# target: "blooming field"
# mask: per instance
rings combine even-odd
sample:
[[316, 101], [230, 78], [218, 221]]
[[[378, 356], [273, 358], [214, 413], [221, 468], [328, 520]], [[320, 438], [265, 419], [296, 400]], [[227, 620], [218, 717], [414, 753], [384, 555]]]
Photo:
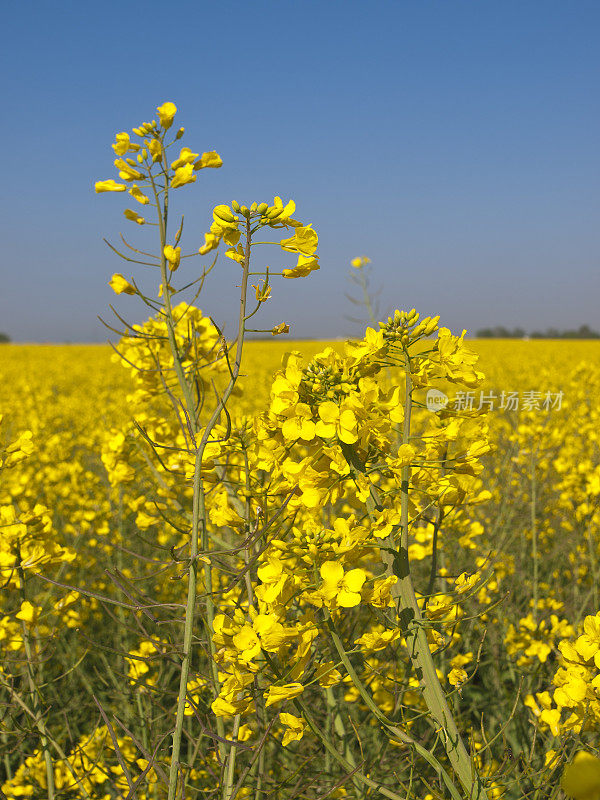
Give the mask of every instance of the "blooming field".
[[[172, 194], [223, 163], [215, 151], [198, 154], [178, 144], [185, 129], [171, 130], [177, 107], [169, 101], [158, 107], [158, 119], [117, 135], [112, 147], [119, 179], [96, 181], [95, 192], [129, 196], [148, 211], [124, 210], [127, 221], [154, 230], [157, 253], [122, 239], [126, 261], [153, 268], [156, 281], [152, 296], [132, 277], [114, 273], [109, 286], [147, 306], [143, 324], [119, 316], [115, 352], [104, 346], [3, 346], [0, 350], [0, 562], [4, 590], [0, 600], [0, 799], [127, 800], [389, 798], [472, 800], [600, 796], [600, 660], [599, 445], [600, 345], [592, 342], [467, 342], [432, 318], [399, 309], [349, 343], [248, 342], [248, 333], [285, 334], [289, 324], [251, 329], [278, 280], [303, 279], [320, 268], [316, 230], [294, 218], [295, 202], [216, 205], [201, 247], [182, 253], [183, 223], [171, 234]], [[238, 333], [230, 342], [195, 302], [222, 251], [241, 274]], [[266, 265], [257, 247], [272, 246], [287, 265], [277, 271]], [[372, 317], [361, 256], [352, 261]]]
[[[162, 476], [132, 433], [132, 379], [107, 346], [11, 346], [0, 348], [2, 433], [5, 452], [0, 495], [2, 566], [6, 590], [2, 596], [3, 791], [7, 797], [46, 797], [43, 737], [50, 738], [57, 797], [127, 797], [130, 781], [139, 781], [137, 797], [162, 797], [157, 767], [165, 753], [166, 714], [177, 690], [172, 663], [182, 605], [182, 564], [172, 558], [182, 539], [163, 522], [185, 506], [186, 487], [161, 489]], [[492, 394], [538, 392], [562, 393], [561, 409], [488, 409], [489, 443], [477, 489], [483, 502], [454, 509], [442, 517], [443, 505], [411, 529], [409, 553], [426, 620], [435, 663], [461, 728], [468, 733], [485, 775], [493, 775], [496, 796], [551, 796], [558, 791], [557, 774], [582, 740], [594, 745], [600, 725], [600, 636], [598, 548], [600, 346], [594, 342], [472, 342], [486, 381], [474, 395], [474, 406]], [[256, 592], [267, 602], [292, 603], [290, 590], [281, 586], [288, 563], [320, 563], [327, 596], [338, 598], [337, 632], [371, 700], [390, 719], [404, 719], [426, 739], [417, 719], [422, 703], [416, 678], [407, 667], [402, 639], [386, 620], [385, 584], [373, 580], [373, 551], [359, 542], [367, 535], [363, 511], [357, 506], [335, 517], [330, 505], [290, 511], [280, 543], [270, 542], [271, 556], [259, 560]], [[291, 702], [297, 686], [323, 729], [375, 780], [393, 767], [400, 780], [410, 772], [409, 745], [389, 735], [374, 749], [378, 729], [363, 698], [330, 643], [314, 637], [308, 620], [318, 605], [313, 597], [294, 621], [286, 619], [263, 658], [279, 652], [289, 669], [262, 709], [272, 737], [285, 745], [287, 759], [271, 766], [263, 778], [270, 792], [310, 758], [319, 790], [343, 777]], [[189, 797], [201, 796], [217, 781], [218, 759], [210, 735], [215, 703], [199, 630], [186, 714]], [[235, 432], [250, 436], [251, 420], [268, 408], [273, 375], [288, 348], [313, 356], [327, 344], [277, 341], [248, 343], [242, 371], [252, 375], [252, 389], [234, 398], [230, 408]], [[234, 611], [239, 588], [232, 579], [214, 621], [220, 652], [234, 652], [251, 680], [261, 651], [257, 634]], [[230, 544], [245, 541], [235, 499], [222, 489], [210, 497], [215, 527]], [[249, 747], [263, 735], [254, 706], [231, 704], [221, 693], [225, 739], [232, 738], [235, 711], [242, 711], [238, 739]], [[343, 698], [345, 713], [333, 717], [334, 697]], [[353, 795], [353, 785], [343, 784], [331, 796]], [[434, 774], [423, 777], [436, 797]], [[245, 766], [249, 751], [241, 749], [238, 760]], [[86, 791], [76, 787], [76, 776], [86, 780]], [[312, 673], [302, 667], [311, 651]], [[145, 773], [152, 756], [159, 763]], [[368, 603], [376, 614], [363, 614]]]

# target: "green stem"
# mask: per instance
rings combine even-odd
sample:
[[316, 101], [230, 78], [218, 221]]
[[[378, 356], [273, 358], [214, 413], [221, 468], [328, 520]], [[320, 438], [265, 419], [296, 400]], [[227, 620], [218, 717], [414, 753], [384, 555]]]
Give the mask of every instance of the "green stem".
[[359, 280], [362, 291], [364, 304], [368, 312], [369, 320], [377, 331], [378, 326], [378, 321], [374, 311], [370, 295], [369, 296], [367, 280], [364, 271], [364, 267], [361, 267], [358, 271], [360, 276]]
[[536, 626], [538, 621], [538, 583], [539, 579], [538, 572], [538, 549], [537, 526], [536, 514], [537, 494], [536, 469], [535, 462], [535, 453], [532, 446], [531, 461], [531, 493], [530, 516], [532, 535], [533, 584], [533, 619]]
[[[252, 526], [250, 496], [251, 485], [248, 455], [244, 447], [245, 491], [246, 501], [244, 505], [244, 512], [245, 528], [244, 535], [246, 539], [250, 536]], [[232, 744], [229, 748], [227, 764], [226, 779], [223, 794], [223, 800], [229, 800], [234, 786], [235, 765], [237, 753], [237, 747]], [[248, 610], [254, 607], [255, 601], [251, 575], [249, 567], [250, 561], [250, 547], [245, 547], [244, 554], [246, 568], [245, 575], [245, 581], [248, 600]], [[238, 713], [234, 718], [232, 740], [237, 741], [240, 724], [240, 717]], [[248, 621], [252, 626], [252, 618], [248, 612]]]
[[[600, 577], [598, 573], [597, 552], [597, 546], [594, 537], [594, 533], [591, 524], [587, 524], [586, 537], [590, 559], [590, 568], [592, 575], [592, 586], [590, 592], [593, 602], [593, 609], [595, 613], [598, 609], [598, 588], [600, 581]], [[584, 609], [587, 604], [586, 602], [584, 605]]]
[[[231, 372], [230, 380], [205, 428], [196, 452], [193, 485], [193, 501], [190, 552], [190, 565], [188, 575], [188, 590], [185, 616], [180, 679], [175, 727], [174, 732], [169, 777], [168, 800], [175, 800], [186, 696], [190, 667], [192, 639], [195, 608], [199, 549], [198, 545], [200, 537], [204, 552], [208, 551], [209, 543], [202, 477], [202, 465], [203, 453], [210, 436], [232, 392], [238, 377], [241, 363], [245, 330], [245, 314], [247, 299], [247, 289], [251, 249], [250, 223], [247, 219], [246, 228], [246, 246], [242, 279], [238, 333], [236, 345], [236, 359]], [[208, 638], [211, 654], [211, 667], [216, 688], [219, 688], [218, 671], [215, 657], [216, 649], [212, 636], [214, 625], [214, 603], [212, 597], [212, 568], [210, 564], [204, 564], [204, 570], [207, 605]], [[224, 739], [224, 724], [221, 717], [217, 717], [218, 733]], [[220, 742], [221, 759], [225, 758], [224, 745]], [[179, 363], [174, 350], [173, 354], [175, 363]], [[165, 296], [169, 297], [165, 285]]]
[[337, 750], [334, 746], [320, 729], [314, 719], [307, 705], [299, 698], [295, 698], [293, 702], [297, 706], [312, 732], [320, 739], [325, 749], [342, 768], [347, 773], [353, 772], [355, 777], [362, 783], [372, 789], [378, 790], [380, 794], [392, 800], [407, 800], [406, 796], [402, 796], [367, 777], [360, 770], [355, 770]]
[[72, 765], [70, 760], [58, 742], [52, 738], [45, 726], [43, 719], [39, 714], [31, 710], [4, 678], [0, 671], [0, 684], [9, 692], [12, 697], [14, 702], [29, 716], [33, 718], [40, 732], [52, 746], [56, 752], [59, 758], [71, 775], [76, 785], [80, 788], [85, 800], [92, 800], [80, 776], [76, 772]]
[[0, 735], [2, 741], [4, 754], [3, 758], [6, 778], [6, 780], [12, 780], [12, 772], [10, 760], [8, 752], [9, 752], [8, 743], [8, 737], [5, 731], [2, 731]]
[[461, 796], [445, 769], [435, 756], [414, 740], [404, 731], [391, 722], [378, 707], [357, 674], [344, 648], [332, 618], [330, 614], [327, 623], [329, 631], [341, 660], [365, 703], [375, 716], [396, 736], [403, 742], [411, 744], [414, 749], [433, 767], [444, 782], [454, 800], [462, 800]]
[[[350, 738], [347, 733], [340, 711], [339, 705], [336, 701], [335, 695], [331, 687], [327, 687], [326, 692], [328, 714], [331, 718], [333, 723], [333, 730], [337, 736], [341, 739], [344, 749], [344, 757], [349, 764], [354, 768], [356, 767], [356, 761], [350, 743]], [[359, 782], [357, 778], [352, 778], [357, 792], [361, 791], [360, 790]], [[330, 739], [332, 731], [329, 733]]]
[[[41, 744], [44, 758], [47, 784], [47, 794], [48, 800], [54, 800], [55, 792], [54, 769], [46, 735], [46, 731], [41, 712], [41, 699], [39, 689], [35, 682], [34, 669], [34, 662], [29, 631], [27, 624], [23, 619], [22, 624], [24, 647], [27, 661], [26, 670], [29, 687], [32, 696], [33, 708], [36, 718], [36, 726], [40, 735]], [[20, 589], [22, 600], [26, 602], [25, 577], [23, 568], [19, 565], [18, 569]], [[20, 552], [18, 555], [20, 563]]]
[[144, 709], [144, 704], [142, 700], [140, 687], [136, 687], [134, 691], [136, 696], [136, 703], [141, 724], [142, 730], [142, 744], [147, 752], [149, 749], [148, 726], [146, 716]]
[[[424, 700], [441, 736], [449, 760], [469, 800], [487, 800], [487, 794], [478, 775], [474, 772], [469, 755], [462, 740], [438, 677], [431, 653], [411, 577], [408, 550], [410, 466], [404, 466], [401, 473], [401, 542], [398, 550], [393, 533], [389, 535], [381, 549], [381, 554], [388, 576], [396, 575], [398, 579], [392, 590], [392, 597], [398, 601], [396, 606], [399, 622], [405, 638], [409, 656], [422, 690]], [[412, 385], [409, 353], [405, 352], [405, 408], [402, 443], [409, 444], [412, 404]], [[367, 500], [367, 507], [370, 517], [375, 512], [374, 500], [370, 496]], [[359, 460], [355, 453], [355, 466]]]

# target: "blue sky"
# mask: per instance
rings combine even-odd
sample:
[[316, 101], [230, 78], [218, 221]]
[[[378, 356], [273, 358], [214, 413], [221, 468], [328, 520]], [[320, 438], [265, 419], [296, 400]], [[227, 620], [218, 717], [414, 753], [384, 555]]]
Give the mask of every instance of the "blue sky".
[[[178, 191], [175, 204], [186, 216], [185, 246], [191, 251], [201, 244], [215, 203], [294, 198], [300, 220], [311, 223], [320, 235], [321, 270], [305, 279], [278, 282], [261, 318], [265, 328], [286, 319], [297, 336], [333, 337], [358, 333], [359, 327], [347, 319], [356, 312], [346, 298], [350, 258], [364, 253], [372, 259], [374, 288], [380, 287], [382, 310], [415, 307], [424, 314], [439, 314], [454, 331], [498, 324], [534, 328], [600, 325], [599, 125], [600, 5], [596, 0], [264, 0], [219, 2], [13, 2], [6, 0], [2, 8], [3, 160], [0, 214], [2, 230], [0, 327], [18, 341], [102, 341], [108, 338], [96, 315], [110, 319], [111, 302], [133, 322], [147, 318], [138, 300], [115, 296], [106, 284], [114, 271], [132, 274], [105, 246], [101, 237], [117, 240], [120, 230], [145, 242], [146, 232], [123, 218], [123, 195], [94, 195], [93, 181], [116, 176], [110, 145], [115, 134], [156, 116], [156, 106], [170, 99], [179, 107], [176, 121], [187, 128], [184, 142], [196, 152], [216, 149], [225, 161], [222, 170], [203, 170], [197, 183]], [[235, 263], [221, 256], [199, 305], [230, 329], [237, 311]], [[189, 260], [184, 277], [193, 277], [195, 260]]]

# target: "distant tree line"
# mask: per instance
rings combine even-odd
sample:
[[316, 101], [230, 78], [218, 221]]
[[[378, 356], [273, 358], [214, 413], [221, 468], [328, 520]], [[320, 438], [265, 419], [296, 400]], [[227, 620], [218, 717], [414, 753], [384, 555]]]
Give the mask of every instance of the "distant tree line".
[[580, 326], [577, 330], [559, 330], [555, 328], [549, 328], [544, 331], [534, 331], [528, 334], [521, 328], [508, 329], [503, 326], [498, 326], [479, 329], [476, 333], [477, 338], [523, 338], [528, 337], [534, 339], [600, 339], [600, 333], [591, 329], [588, 325], [585, 324]]
[[11, 341], [10, 337], [8, 334], [0, 332], [0, 344], [3, 343], [7, 343]]

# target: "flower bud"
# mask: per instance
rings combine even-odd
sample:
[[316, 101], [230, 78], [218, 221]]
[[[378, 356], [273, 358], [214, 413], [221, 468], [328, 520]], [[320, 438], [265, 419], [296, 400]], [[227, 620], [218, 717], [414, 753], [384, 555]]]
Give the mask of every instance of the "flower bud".
[[240, 213], [240, 207], [239, 203], [235, 200], [231, 201], [231, 207], [236, 213]]
[[268, 208], [268, 204], [263, 202], [259, 206], [258, 204], [257, 211], [261, 214], [265, 214]]
[[180, 127], [177, 132], [175, 139], [176, 140], [180, 139], [183, 135], [185, 131], [185, 129], [184, 127]]
[[245, 206], [241, 206], [240, 211], [240, 212], [245, 218], [249, 218], [250, 214], [250, 210], [249, 208]]
[[229, 209], [227, 205], [222, 204], [216, 206], [213, 211], [213, 216], [224, 221], [230, 223], [236, 221], [234, 216]]
[[426, 335], [430, 335], [437, 330], [440, 318], [439, 314], [431, 319], [427, 326], [425, 331]]
[[111, 179], [95, 182], [95, 192], [98, 193], [111, 191], [120, 192], [126, 191], [127, 188], [125, 184], [120, 184]]

